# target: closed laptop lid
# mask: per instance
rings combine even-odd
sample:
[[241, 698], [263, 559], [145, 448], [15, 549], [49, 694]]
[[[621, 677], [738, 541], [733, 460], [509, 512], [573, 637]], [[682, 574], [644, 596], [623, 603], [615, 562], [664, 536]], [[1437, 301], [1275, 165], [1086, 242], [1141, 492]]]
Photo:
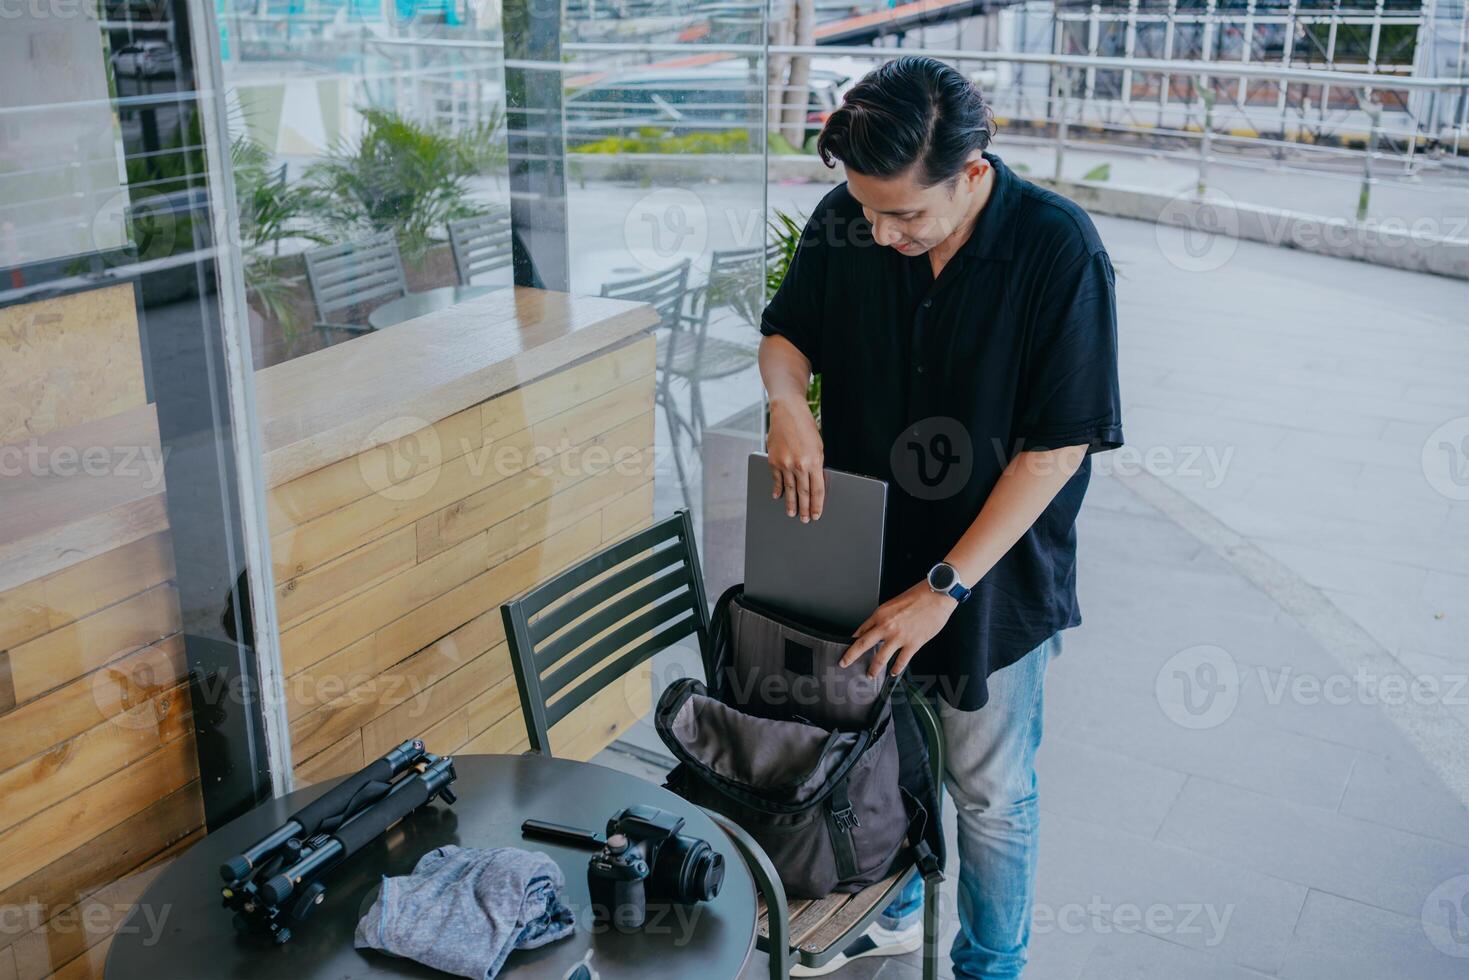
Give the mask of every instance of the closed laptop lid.
[[821, 519], [805, 523], [787, 516], [784, 498], [771, 498], [773, 482], [766, 454], [751, 454], [748, 469], [744, 592], [749, 599], [808, 621], [817, 621], [850, 630], [861, 624], [879, 605], [887, 484], [881, 480], [832, 469], [825, 469], [827, 495]]

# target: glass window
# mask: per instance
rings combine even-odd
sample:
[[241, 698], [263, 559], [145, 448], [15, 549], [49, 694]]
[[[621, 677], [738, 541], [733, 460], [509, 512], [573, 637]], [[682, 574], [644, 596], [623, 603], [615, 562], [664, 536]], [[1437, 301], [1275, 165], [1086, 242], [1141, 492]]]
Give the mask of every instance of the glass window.
[[[764, 416], [754, 354], [766, 286], [765, 131], [796, 147], [814, 133], [848, 76], [818, 61], [781, 64], [782, 105], [767, 116], [763, 17], [534, 4], [492, 8], [456, 3], [224, 3], [108, 6], [100, 16], [6, 20], [0, 180], [0, 450], [6, 505], [0, 523], [0, 904], [31, 909], [23, 931], [4, 933], [0, 962], [28, 978], [63, 969], [99, 974], [112, 929], [168, 856], [270, 794], [357, 768], [407, 737], [424, 737], [435, 752], [515, 751], [527, 742], [499, 606], [579, 559], [679, 509], [690, 509], [711, 592], [740, 577], [744, 456], [759, 446]], [[683, 670], [693, 647], [669, 653], [580, 707], [551, 733], [558, 754], [589, 757], [617, 737], [634, 739], [660, 684]]]
[[0, 972], [22, 977], [100, 975], [108, 937], [165, 860], [215, 826], [270, 795], [264, 744], [258, 661], [243, 612], [247, 562], [230, 368], [232, 347], [224, 314], [234, 270], [216, 264], [214, 211], [226, 204], [210, 133], [218, 120], [210, 93], [209, 39], [198, 36], [182, 5], [21, 4], [7, 10], [0, 42], [0, 408], [0, 847]]
[[[678, 509], [690, 509], [701, 541], [711, 590], [739, 578], [742, 496], [726, 478], [759, 443], [763, 415], [755, 354], [764, 288], [765, 131], [763, 26], [675, 11], [584, 5], [359, 4], [331, 12], [224, 1], [222, 20], [232, 41], [222, 63], [241, 193], [240, 234], [272, 579], [294, 779], [302, 785], [360, 767], [408, 737], [424, 737], [434, 752], [514, 752], [528, 743], [499, 606], [590, 553]], [[558, 754], [588, 757], [631, 729], [650, 709], [657, 685], [693, 648], [666, 656], [578, 709], [551, 733]], [[798, 146], [822, 119], [804, 91], [784, 132]], [[833, 84], [818, 66], [808, 66], [814, 92]]]

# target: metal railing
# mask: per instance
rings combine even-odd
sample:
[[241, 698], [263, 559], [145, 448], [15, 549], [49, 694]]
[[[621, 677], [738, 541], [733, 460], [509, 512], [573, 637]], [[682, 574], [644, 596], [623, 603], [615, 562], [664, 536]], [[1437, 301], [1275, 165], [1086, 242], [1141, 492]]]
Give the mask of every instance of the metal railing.
[[[1287, 67], [1260, 62], [1230, 62], [930, 48], [922, 50], [975, 75], [1003, 67], [1014, 75], [1008, 83], [987, 86], [987, 96], [1006, 121], [1006, 141], [1054, 148], [1053, 175], [1059, 177], [1068, 154], [1086, 146], [1166, 158], [1195, 168], [1197, 190], [1208, 190], [1214, 166], [1296, 173], [1358, 185], [1356, 216], [1366, 218], [1374, 188], [1390, 180], [1448, 175], [1469, 179], [1469, 78], [1419, 77], [1369, 72]], [[908, 50], [888, 47], [598, 42], [570, 42], [562, 46], [566, 61], [520, 65], [575, 78], [596, 72], [614, 78], [625, 71], [643, 74], [695, 53], [748, 61], [752, 66], [745, 114], [737, 121], [710, 120], [696, 100], [680, 107], [684, 117], [647, 120], [674, 130], [761, 127], [766, 120], [763, 60], [773, 54], [820, 58], [847, 57], [874, 64]], [[406, 83], [471, 74], [499, 75], [505, 66], [502, 41], [474, 37], [370, 37], [359, 42], [378, 51], [417, 51], [413, 64], [363, 63], [370, 70], [322, 73], [314, 79]], [[1254, 132], [1230, 125], [1233, 119], [1247, 118], [1243, 85], [1230, 86], [1238, 78], [1352, 94], [1354, 109], [1340, 110], [1312, 129]], [[1176, 117], [1148, 120], [1115, 116], [1114, 102], [1098, 97], [1093, 86], [1077, 84], [1085, 72], [1125, 70], [1137, 76], [1190, 79], [1195, 97]], [[1423, 132], [1412, 112], [1415, 97], [1445, 99], [1453, 108], [1451, 125], [1435, 133]], [[175, 93], [105, 99], [115, 108], [128, 109], [173, 102]], [[42, 105], [0, 109], [0, 116], [28, 121], [54, 108]], [[1020, 77], [1028, 67], [1041, 77], [1039, 98], [1028, 101], [1011, 93], [1034, 80]], [[230, 86], [281, 83], [278, 72], [254, 82], [231, 78]], [[669, 66], [670, 71], [698, 73], [698, 67]], [[586, 132], [607, 128], [597, 120], [581, 128]], [[627, 104], [630, 119], [647, 107]], [[1131, 98], [1133, 112], [1145, 102]]]
[[[1198, 192], [1209, 188], [1212, 168], [1218, 165], [1357, 183], [1356, 217], [1366, 219], [1374, 187], [1385, 181], [1446, 173], [1469, 177], [1469, 78], [1418, 77], [1396, 73], [1291, 67], [1265, 62], [1235, 62], [934, 48], [920, 49], [977, 76], [1004, 67], [1011, 79], [984, 87], [997, 116], [1006, 120], [1006, 141], [1047, 146], [1054, 149], [1053, 175], [1059, 179], [1069, 151], [1085, 146], [1168, 159], [1194, 167]], [[570, 78], [594, 73], [613, 80], [622, 72], [645, 74], [678, 57], [697, 53], [758, 60], [768, 56], [844, 57], [875, 64], [911, 49], [888, 47], [596, 42], [569, 42], [563, 45], [566, 62], [534, 65]], [[733, 124], [687, 110], [681, 117], [637, 117], [647, 106], [603, 102], [601, 109], [625, 107], [629, 119], [681, 129], [746, 127], [761, 118], [765, 88], [754, 74], [748, 88], [749, 118]], [[1187, 79], [1189, 101], [1105, 98], [1089, 80], [1098, 72], [1126, 72], [1130, 79], [1161, 78], [1160, 95]], [[1246, 80], [1273, 85], [1283, 93], [1300, 92], [1308, 99], [1295, 126], [1278, 113], [1279, 98], [1270, 100], [1268, 112], [1252, 112]], [[500, 50], [500, 42], [467, 38], [380, 39], [372, 43], [446, 53], [456, 49]], [[1414, 109], [1427, 99], [1439, 100], [1434, 115], [1442, 119], [1445, 99], [1452, 123], [1429, 132]], [[670, 73], [690, 74], [698, 69], [670, 65]], [[769, 93], [773, 100], [786, 94], [777, 88]]]
[[[1082, 143], [1104, 144], [1110, 152], [1136, 152], [1193, 163], [1197, 170], [1197, 191], [1208, 189], [1211, 166], [1226, 159], [1231, 166], [1359, 181], [1356, 219], [1366, 218], [1373, 188], [1390, 173], [1414, 178], [1430, 167], [1469, 174], [1469, 79], [1414, 76], [1251, 63], [925, 48], [923, 53], [975, 71], [996, 66], [1039, 66], [1050, 70], [1039, 106], [1010, 97], [1003, 86], [986, 92], [997, 114], [1008, 117], [1011, 141], [1047, 144], [1054, 148], [1053, 176], [1059, 180], [1068, 149]], [[1149, 104], [1130, 98], [1131, 117], [1119, 118], [1114, 114], [1121, 100], [1099, 99], [1092, 84], [1081, 84], [1084, 74], [1101, 70], [1191, 80], [1195, 99], [1172, 118], [1139, 121], [1135, 113]], [[1311, 125], [1261, 132], [1250, 117], [1242, 78], [1269, 82], [1287, 91], [1293, 86], [1322, 93]], [[843, 56], [879, 62], [903, 50], [828, 46], [808, 47], [771, 45], [769, 53], [822, 57]], [[1453, 124], [1436, 132], [1423, 132], [1413, 116], [1414, 95], [1451, 99]], [[1333, 104], [1332, 92], [1349, 93], [1355, 107], [1328, 113], [1320, 106]], [[1249, 123], [1244, 127], [1220, 125], [1223, 111]], [[1220, 99], [1232, 86], [1236, 97], [1227, 101]], [[1017, 122], [1031, 130], [1028, 134], [1015, 132]]]

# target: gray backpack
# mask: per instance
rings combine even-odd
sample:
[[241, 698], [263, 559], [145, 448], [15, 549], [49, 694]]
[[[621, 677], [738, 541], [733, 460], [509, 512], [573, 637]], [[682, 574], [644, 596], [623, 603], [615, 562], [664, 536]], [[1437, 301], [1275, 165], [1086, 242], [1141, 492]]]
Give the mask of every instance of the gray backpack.
[[[835, 891], [852, 893], [887, 877], [904, 857], [933, 860], [926, 843], [927, 807], [902, 785], [898, 732], [894, 720], [894, 679], [869, 679], [861, 663], [839, 668], [838, 659], [852, 641], [850, 635], [802, 623], [748, 600], [737, 585], [717, 602], [710, 628], [711, 691], [700, 681], [688, 677], [672, 684], [661, 697], [654, 715], [657, 732], [679, 762], [666, 785], [692, 802], [723, 814], [745, 829], [765, 849], [791, 898], [820, 898]], [[903, 848], [909, 839], [916, 846], [911, 856]]]

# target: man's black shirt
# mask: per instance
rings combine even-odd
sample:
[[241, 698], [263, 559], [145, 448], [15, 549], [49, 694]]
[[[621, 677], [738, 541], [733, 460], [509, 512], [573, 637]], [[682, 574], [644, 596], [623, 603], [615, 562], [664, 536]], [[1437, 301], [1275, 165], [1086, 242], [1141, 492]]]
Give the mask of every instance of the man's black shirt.
[[[985, 155], [996, 171], [991, 194], [969, 238], [934, 279], [928, 255], [910, 256], [876, 243], [860, 207], [843, 182], [824, 197], [810, 218], [786, 278], [764, 312], [761, 331], [789, 338], [822, 376], [821, 416], [826, 466], [884, 478], [890, 485], [882, 595], [884, 601], [920, 582], [971, 525], [1010, 459], [1019, 452], [1086, 444], [1092, 452], [1122, 445], [1113, 268], [1091, 220], [1079, 206], [1018, 176], [993, 155]], [[981, 581], [909, 667], [912, 676], [961, 709], [974, 710], [986, 703], [988, 674], [1016, 661], [1052, 634], [1081, 622], [1075, 589], [1075, 520], [1091, 474], [1089, 457], [1032, 527]]]

